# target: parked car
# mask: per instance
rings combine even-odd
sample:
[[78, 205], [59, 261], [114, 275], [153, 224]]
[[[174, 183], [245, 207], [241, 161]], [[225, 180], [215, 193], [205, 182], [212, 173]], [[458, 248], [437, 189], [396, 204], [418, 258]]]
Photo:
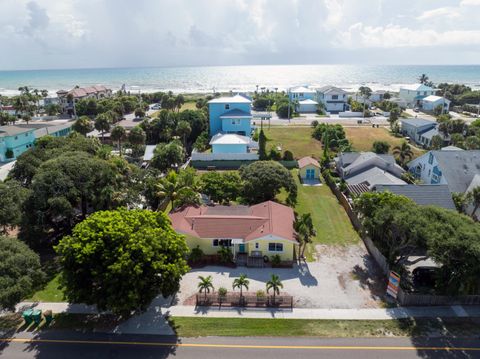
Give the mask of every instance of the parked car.
[[158, 104], [154, 104], [150, 106], [150, 109], [153, 110], [159, 110], [161, 109], [161, 105], [157, 103]]
[[419, 112], [419, 108], [414, 108], [413, 111], [418, 113]]

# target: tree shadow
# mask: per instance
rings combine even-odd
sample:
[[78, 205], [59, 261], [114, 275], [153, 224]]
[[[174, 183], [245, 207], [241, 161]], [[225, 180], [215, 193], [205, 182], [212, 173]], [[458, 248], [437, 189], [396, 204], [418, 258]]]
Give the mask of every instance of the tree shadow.
[[[476, 358], [480, 357], [478, 336], [480, 335], [480, 318], [475, 318], [409, 318], [396, 320], [397, 324], [400, 329], [409, 333], [411, 344], [416, 348], [418, 357], [423, 358]], [[476, 348], [476, 350], [468, 350], [468, 348]]]
[[33, 337], [33, 340], [27, 344], [23, 351], [31, 353], [32, 357], [39, 359], [64, 358], [74, 359], [79, 358], [157, 358], [167, 358], [176, 354], [177, 345], [181, 342], [176, 336], [134, 335], [117, 334], [46, 331], [42, 331]]
[[371, 299], [376, 300], [380, 300], [385, 298], [386, 289], [387, 285], [387, 281], [385, 276], [371, 256], [368, 254], [363, 255], [363, 262], [364, 266], [355, 265], [351, 273], [353, 277], [359, 281], [361, 288], [369, 291]]

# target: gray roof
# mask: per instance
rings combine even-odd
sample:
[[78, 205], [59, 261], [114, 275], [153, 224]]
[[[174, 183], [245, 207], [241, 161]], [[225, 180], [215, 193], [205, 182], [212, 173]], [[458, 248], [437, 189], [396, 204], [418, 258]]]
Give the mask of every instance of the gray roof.
[[372, 168], [377, 167], [383, 171], [387, 171], [399, 177], [404, 171], [401, 167], [396, 164], [395, 159], [392, 155], [384, 154], [376, 154], [372, 152], [354, 152], [352, 153], [341, 153], [336, 160], [337, 169], [344, 179], [355, 176]]
[[447, 185], [416, 185], [411, 184], [407, 185], [379, 185], [375, 186], [375, 191], [382, 192], [388, 191], [392, 193], [405, 196], [411, 199], [419, 205], [432, 205], [448, 209], [455, 210], [456, 208], [452, 199], [451, 193]]
[[[418, 135], [422, 136], [427, 139], [429, 139], [431, 140], [434, 136], [439, 135], [441, 134], [435, 126], [434, 128], [427, 130], [423, 132], [423, 131], [418, 133]], [[441, 137], [443, 138], [444, 136], [442, 135]]]
[[439, 168], [442, 172], [442, 176], [446, 179], [451, 192], [456, 192], [465, 193], [465, 192], [476, 175], [480, 174], [480, 150], [458, 151], [443, 151], [431, 151], [439, 164]]
[[317, 89], [318, 92], [325, 93], [332, 91], [333, 91], [346, 94], [347, 92], [344, 90], [340, 88], [334, 86], [328, 85], [326, 86], [324, 86]]
[[421, 127], [427, 125], [436, 125], [436, 122], [429, 120], [421, 118], [409, 118], [405, 119], [401, 119], [402, 124], [404, 124], [404, 123], [414, 127]]
[[16, 126], [0, 126], [0, 135], [1, 137], [10, 136], [14, 136], [20, 134], [29, 132], [34, 130], [34, 128], [27, 128]]
[[374, 167], [359, 173], [350, 177], [345, 179], [348, 185], [362, 184], [366, 184], [370, 188], [377, 185], [382, 184], [392, 184], [403, 185], [407, 183], [392, 174], [384, 170], [377, 167]]
[[238, 117], [252, 117], [251, 114], [245, 111], [238, 109], [232, 109], [224, 113], [220, 116], [220, 118], [224, 118], [229, 117], [227, 118]]

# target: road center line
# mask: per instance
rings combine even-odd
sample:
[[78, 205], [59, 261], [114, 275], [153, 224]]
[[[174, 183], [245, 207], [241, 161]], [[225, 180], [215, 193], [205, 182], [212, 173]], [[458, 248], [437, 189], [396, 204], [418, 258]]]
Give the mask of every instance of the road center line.
[[226, 348], [231, 349], [285, 349], [289, 350], [293, 349], [308, 350], [367, 350], [375, 351], [379, 350], [394, 351], [408, 351], [412, 350], [423, 351], [480, 351], [480, 347], [425, 347], [403, 346], [322, 346], [294, 345], [290, 346], [284, 345], [264, 345], [220, 344], [194, 343], [179, 343], [157, 342], [116, 341], [80, 340], [46, 339], [33, 339], [11, 338], [1, 338], [0, 342], [34, 343], [69, 344], [88, 344], [111, 345], [127, 345], [146, 346], [169, 347]]

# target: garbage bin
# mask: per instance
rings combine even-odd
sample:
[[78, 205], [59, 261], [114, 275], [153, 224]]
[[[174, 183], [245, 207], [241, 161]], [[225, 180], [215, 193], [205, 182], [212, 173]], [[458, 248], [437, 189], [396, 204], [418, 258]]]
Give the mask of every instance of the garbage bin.
[[46, 324], [47, 325], [48, 325], [52, 322], [53, 318], [53, 315], [51, 310], [47, 310], [43, 313], [45, 318]]
[[35, 309], [34, 311], [33, 309], [32, 317], [35, 324], [39, 325], [42, 319], [42, 314], [41, 310], [37, 309]]
[[31, 324], [33, 320], [32, 316], [33, 312], [33, 309], [28, 309], [22, 312], [22, 316], [24, 320], [26, 325], [30, 325]]

